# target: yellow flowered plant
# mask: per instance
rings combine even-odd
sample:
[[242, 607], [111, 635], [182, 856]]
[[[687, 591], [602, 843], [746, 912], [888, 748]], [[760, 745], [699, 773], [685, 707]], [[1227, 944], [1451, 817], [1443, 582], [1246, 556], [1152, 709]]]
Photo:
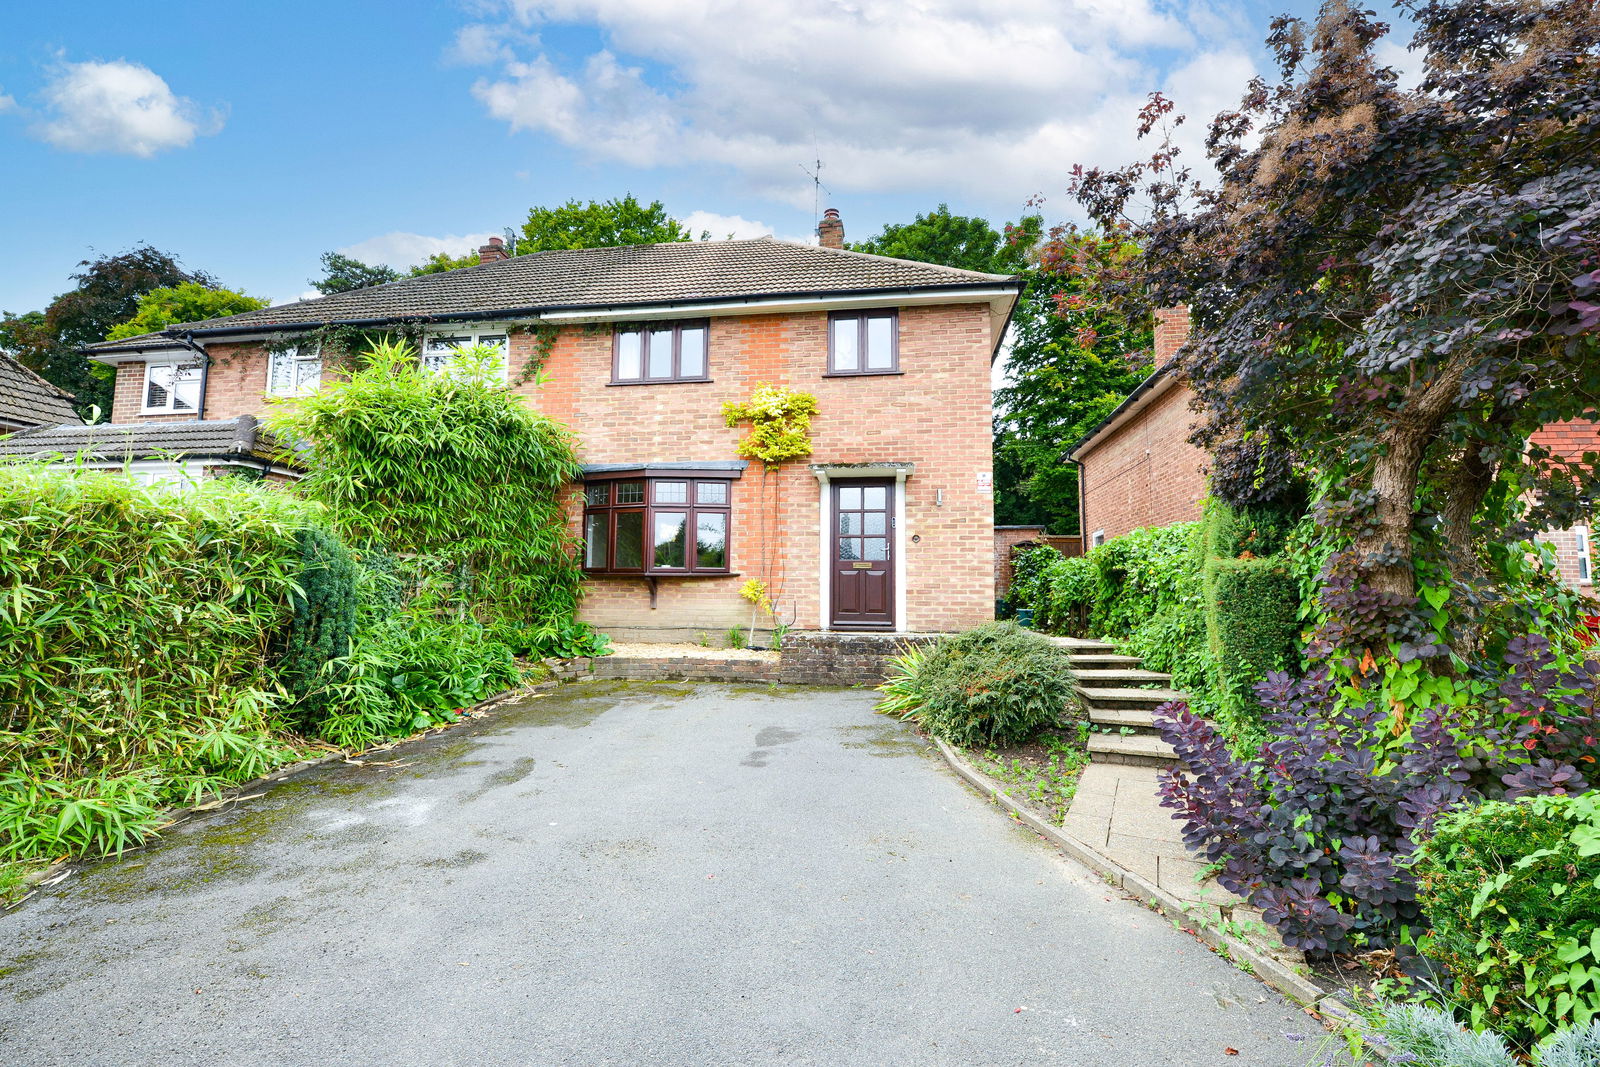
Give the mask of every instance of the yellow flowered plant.
[[812, 417], [819, 411], [816, 396], [767, 383], [758, 383], [749, 400], [744, 403], [727, 402], [722, 407], [727, 426], [736, 426], [743, 422], [751, 423], [751, 431], [737, 446], [738, 455], [759, 460], [770, 466], [811, 454], [812, 443], [808, 433]]

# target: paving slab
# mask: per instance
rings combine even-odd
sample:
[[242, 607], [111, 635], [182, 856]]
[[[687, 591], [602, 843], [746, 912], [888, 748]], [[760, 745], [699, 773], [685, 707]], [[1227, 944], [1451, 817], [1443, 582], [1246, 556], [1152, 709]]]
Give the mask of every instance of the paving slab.
[[573, 686], [358, 765], [314, 767], [250, 801], [178, 824], [158, 844], [88, 867], [0, 919], [0, 1063], [17, 1067], [513, 1065], [895, 1065], [1283, 1067], [1305, 1062], [1322, 1031], [1299, 1010], [996, 811], [904, 724], [872, 714], [867, 691], [597, 682]]

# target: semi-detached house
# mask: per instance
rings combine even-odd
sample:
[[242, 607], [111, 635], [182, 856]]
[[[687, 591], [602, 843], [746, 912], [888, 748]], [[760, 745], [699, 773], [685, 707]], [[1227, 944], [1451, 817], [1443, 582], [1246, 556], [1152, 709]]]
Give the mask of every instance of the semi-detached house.
[[[588, 577], [582, 617], [619, 639], [694, 640], [751, 622], [751, 606], [738, 592], [750, 577], [767, 580], [781, 620], [802, 629], [920, 632], [964, 629], [993, 617], [990, 367], [1019, 290], [1016, 279], [846, 251], [835, 213], [820, 226], [823, 247], [763, 239], [603, 248], [507, 256], [497, 239], [480, 250], [480, 265], [91, 346], [94, 357], [117, 367], [112, 426], [92, 428], [102, 463], [147, 454], [152, 433], [180, 436], [233, 424], [240, 442], [269, 405], [315, 391], [337, 375], [310, 338], [329, 323], [377, 329], [405, 324], [421, 335], [419, 360], [438, 368], [462, 345], [497, 347], [508, 387], [576, 432], [585, 476], [571, 492], [570, 519]], [[769, 472], [736, 454], [744, 430], [724, 424], [723, 404], [745, 401], [761, 382], [814, 394], [813, 454]], [[35, 431], [28, 449], [49, 450], [51, 431]], [[248, 463], [257, 453], [241, 443], [233, 462]], [[541, 362], [543, 375], [524, 375], [531, 360]]]

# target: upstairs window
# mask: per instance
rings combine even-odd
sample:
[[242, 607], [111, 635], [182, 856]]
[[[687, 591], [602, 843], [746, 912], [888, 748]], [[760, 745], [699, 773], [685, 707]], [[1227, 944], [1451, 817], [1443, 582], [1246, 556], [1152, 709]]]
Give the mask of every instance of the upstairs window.
[[591, 481], [585, 484], [584, 541], [584, 569], [591, 572], [659, 576], [686, 576], [729, 573], [730, 484], [729, 480], [673, 476]]
[[476, 330], [464, 328], [446, 333], [426, 335], [423, 340], [420, 363], [423, 370], [435, 373], [444, 371], [452, 360], [464, 350], [480, 345], [495, 349], [500, 353], [500, 375], [503, 379], [507, 376], [509, 363], [509, 334], [502, 328]]
[[315, 391], [319, 385], [322, 372], [322, 360], [320, 354], [320, 345], [303, 345], [269, 351], [267, 394], [273, 396], [305, 396]]
[[709, 381], [708, 352], [708, 323], [705, 319], [651, 324], [633, 324], [617, 327], [614, 336], [612, 384], [636, 384]]
[[1586, 527], [1579, 527], [1574, 530], [1576, 543], [1578, 579], [1580, 583], [1589, 583], [1593, 582], [1592, 552], [1590, 538], [1590, 530]]
[[833, 375], [862, 375], [898, 373], [898, 315], [894, 309], [873, 310], [830, 313], [829, 325], [829, 353], [828, 374]]
[[197, 412], [200, 403], [203, 371], [198, 361], [146, 363], [142, 414], [191, 414]]

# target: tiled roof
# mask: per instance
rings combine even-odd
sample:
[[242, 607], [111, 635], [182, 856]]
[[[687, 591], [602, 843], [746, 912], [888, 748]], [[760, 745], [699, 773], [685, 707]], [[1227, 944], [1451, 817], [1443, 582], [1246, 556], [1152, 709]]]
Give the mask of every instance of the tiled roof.
[[255, 416], [244, 415], [228, 420], [68, 425], [22, 431], [0, 440], [0, 457], [18, 456], [74, 458], [81, 455], [94, 460], [172, 460], [184, 457], [201, 458], [237, 458], [270, 459], [273, 455], [273, 440], [260, 430]]
[[[248, 332], [335, 322], [361, 322], [623, 305], [646, 306], [786, 295], [989, 287], [1013, 281], [1009, 276], [984, 274], [931, 264], [765, 239], [674, 243], [541, 252], [221, 318], [171, 327], [168, 332]], [[133, 348], [157, 339], [153, 336], [89, 346], [94, 350]]]
[[50, 426], [81, 421], [72, 406], [73, 395], [50, 383], [10, 357], [0, 353], [0, 423], [29, 426]]

